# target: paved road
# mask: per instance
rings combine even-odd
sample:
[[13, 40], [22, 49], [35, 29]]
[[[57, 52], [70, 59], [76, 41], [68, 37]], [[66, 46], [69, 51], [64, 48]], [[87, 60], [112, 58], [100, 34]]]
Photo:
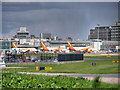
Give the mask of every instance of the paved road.
[[54, 75], [52, 76], [60, 75], [64, 75], [76, 77], [81, 77], [79, 76], [88, 77], [94, 77], [98, 76], [103, 77], [108, 77], [112, 78], [110, 77], [115, 78], [120, 78], [120, 74], [84, 74], [70, 73], [43, 73], [29, 72], [18, 72], [20, 73], [24, 74], [22, 73], [31, 74], [45, 75]]
[[120, 80], [120, 74], [83, 74], [69, 73], [43, 73], [29, 72], [19, 72], [17, 73], [24, 74], [29, 74], [42, 75], [48, 75], [52, 76], [63, 75], [70, 76], [77, 77], [81, 76], [90, 80], [93, 80], [96, 76], [100, 76], [101, 77], [100, 80], [104, 82], [110, 83], [114, 83], [118, 84], [119, 83], [120, 85], [120, 82], [117, 81]]
[[0, 67], [0, 69], [5, 69], [16, 68], [29, 68], [27, 67]]

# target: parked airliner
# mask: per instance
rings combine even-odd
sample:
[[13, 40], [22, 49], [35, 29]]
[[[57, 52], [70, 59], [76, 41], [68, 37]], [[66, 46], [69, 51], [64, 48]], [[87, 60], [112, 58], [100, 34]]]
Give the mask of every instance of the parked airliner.
[[35, 48], [19, 48], [14, 44], [16, 43], [12, 42], [13, 47], [12, 50], [16, 50], [18, 52], [23, 52], [30, 51], [32, 54], [33, 51], [37, 51], [37, 49]]
[[69, 50], [74, 51], [78, 51], [83, 52], [88, 51], [88, 53], [90, 53], [92, 48], [94, 47], [73, 47], [69, 41], [67, 41], [69, 49]]
[[57, 51], [61, 51], [61, 50], [66, 48], [63, 47], [57, 47], [59, 48], [53, 47], [46, 47], [46, 46], [43, 41], [41, 41], [42, 49], [45, 51], [54, 51], [52, 52]]

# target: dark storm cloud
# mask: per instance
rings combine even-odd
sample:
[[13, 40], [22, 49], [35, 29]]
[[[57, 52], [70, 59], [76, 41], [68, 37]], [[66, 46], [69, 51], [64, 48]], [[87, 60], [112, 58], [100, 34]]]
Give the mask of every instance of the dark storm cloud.
[[83, 9], [88, 8], [93, 6], [95, 9], [95, 7], [100, 8], [102, 4], [102, 8], [106, 7], [107, 4], [108, 6], [108, 4], [113, 6], [114, 5], [113, 2], [108, 2], [110, 3], [106, 2], [101, 2], [97, 3], [89, 2], [85, 3], [87, 2], [63, 2], [65, 3], [59, 2], [60, 3], [52, 2], [47, 3], [49, 2], [45, 3], [47, 2], [18, 2], [20, 3], [16, 2], [17, 3], [13, 2], [5, 2], [7, 3], [3, 3], [3, 11], [9, 11], [7, 12], [11, 11], [15, 11], [16, 13], [16, 11], [21, 12], [19, 11], [33, 10], [48, 9], [78, 9], [82, 8]]
[[0, 39], [2, 36], [2, 3], [0, 1]]
[[89, 33], [90, 29], [95, 27], [97, 23], [104, 25], [112, 25], [117, 19], [117, 3], [113, 2], [105, 3], [107, 2], [101, 3], [93, 3], [95, 2], [87, 3], [81, 3], [83, 2], [75, 3], [43, 3], [39, 2], [35, 3], [31, 2], [32, 3], [10, 3], [6, 2], [8, 3], [3, 3], [3, 34], [7, 34], [6, 35], [14, 33], [18, 30], [20, 26], [26, 26], [32, 35], [33, 34], [39, 36], [40, 31], [41, 32], [49, 32], [53, 34], [53, 35], [57, 35], [56, 34], [61, 37], [66, 37], [70, 36], [75, 38], [86, 39]]
[[[67, 6], [66, 7], [66, 3], [57, 3], [52, 2], [48, 3], [38, 2], [30, 2], [32, 3], [28, 2], [23, 2], [25, 3], [18, 2], [20, 3], [16, 2], [17, 3], [10, 2], [12, 3], [8, 2], [10, 3], [4, 3], [3, 7], [3, 11], [17, 11], [21, 12], [19, 11], [33, 10], [47, 9], [64, 9], [71, 8], [71, 7], [73, 3], [67, 3], [69, 5]], [[74, 4], [78, 4], [76, 3], [74, 3]]]

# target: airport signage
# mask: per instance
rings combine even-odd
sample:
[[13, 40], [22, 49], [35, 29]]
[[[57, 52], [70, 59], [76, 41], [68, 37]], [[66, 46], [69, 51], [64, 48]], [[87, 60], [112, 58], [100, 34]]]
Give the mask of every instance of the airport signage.
[[52, 70], [52, 67], [40, 67], [36, 66], [36, 70]]
[[111, 61], [114, 63], [119, 63], [119, 61]]

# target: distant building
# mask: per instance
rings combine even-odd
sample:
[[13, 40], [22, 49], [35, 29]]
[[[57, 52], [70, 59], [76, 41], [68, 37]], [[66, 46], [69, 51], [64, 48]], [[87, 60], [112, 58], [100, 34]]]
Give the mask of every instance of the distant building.
[[11, 47], [12, 46], [10, 41], [0, 40], [0, 50], [9, 50]]
[[13, 48], [12, 43], [13, 42], [16, 44], [19, 42], [13, 39], [7, 38], [3, 38], [1, 39], [0, 40], [0, 50], [11, 50], [9, 49]]
[[118, 22], [117, 21], [116, 25], [110, 26], [98, 26], [94, 28], [96, 29], [91, 29], [90, 32], [90, 40], [95, 39], [99, 39], [103, 41], [120, 41], [120, 23]]
[[95, 29], [91, 29], [90, 32], [90, 39], [96, 39], [107, 40], [111, 40], [111, 34], [110, 36], [111, 33], [108, 26], [97, 26], [99, 27], [95, 27]]
[[[76, 47], [83, 47], [90, 46], [91, 45], [91, 41], [76, 41], [78, 42], [74, 41], [70, 41], [71, 44]], [[55, 47], [60, 46], [66, 46], [67, 47], [68, 46], [67, 41], [66, 39], [66, 41], [60, 40], [61, 41], [57, 40], [53, 40], [51, 41], [52, 40], [48, 41], [50, 44], [50, 45]]]
[[67, 37], [67, 41], [68, 40], [72, 41], [73, 39], [71, 37]]
[[29, 36], [29, 31], [26, 31], [26, 27], [20, 27], [20, 31], [18, 31], [16, 36], [14, 37], [21, 38], [25, 38]]
[[35, 35], [30, 35], [31, 40], [32, 39], [35, 39], [36, 38]]
[[54, 36], [54, 40], [58, 40], [58, 37], [56, 36]]
[[111, 41], [120, 41], [120, 22], [117, 22], [116, 25], [110, 27], [111, 33]]
[[51, 39], [51, 33], [40, 33], [40, 39]]
[[103, 41], [101, 46], [101, 50], [107, 50], [105, 51], [110, 50], [114, 51], [118, 45], [118, 41]]
[[102, 42], [103, 41], [98, 39], [95, 39], [91, 40], [91, 46], [94, 47], [95, 50], [99, 51], [101, 48]]
[[32, 39], [30, 38], [26, 38], [24, 39], [20, 39], [20, 44], [18, 45], [28, 45], [35, 46], [39, 46], [40, 44], [40, 40], [36, 38]]

